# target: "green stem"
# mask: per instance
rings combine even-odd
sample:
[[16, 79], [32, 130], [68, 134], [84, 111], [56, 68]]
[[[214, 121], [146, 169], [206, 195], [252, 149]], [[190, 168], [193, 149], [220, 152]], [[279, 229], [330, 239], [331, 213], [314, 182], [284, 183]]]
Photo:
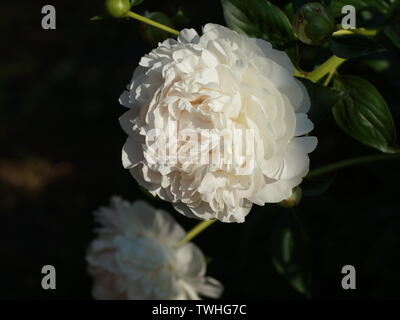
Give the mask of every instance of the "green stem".
[[155, 27], [160, 29], [171, 33], [175, 35], [179, 35], [179, 31], [176, 30], [162, 24], [155, 21], [142, 16], [134, 12], [130, 11], [125, 15], [137, 20]]
[[333, 74], [336, 70], [346, 59], [341, 58], [334, 55], [331, 57], [318, 67], [307, 75], [307, 78], [311, 81], [315, 83], [317, 82], [328, 74], [332, 73]]
[[215, 219], [213, 220], [206, 220], [199, 223], [192, 229], [191, 229], [183, 239], [178, 242], [176, 246], [179, 247], [180, 247], [187, 243], [188, 242], [212, 224], [218, 220]]
[[296, 68], [294, 68], [294, 74], [293, 74], [295, 77], [306, 78], [307, 73], [299, 70]]
[[311, 178], [329, 173], [330, 172], [349, 167], [357, 165], [362, 164], [380, 161], [387, 160], [391, 160], [400, 159], [400, 154], [389, 155], [385, 154], [376, 154], [372, 155], [362, 156], [358, 157], [344, 160], [323, 166], [319, 168], [312, 170], [307, 176], [307, 178]]
[[327, 77], [323, 84], [324, 86], [328, 86], [336, 70], [331, 71], [329, 72]]
[[375, 29], [371, 29], [359, 28], [357, 29], [351, 29], [343, 30], [339, 30], [333, 33], [333, 36], [347, 35], [350, 34], [356, 34], [368, 36], [375, 36], [378, 32], [379, 31]]

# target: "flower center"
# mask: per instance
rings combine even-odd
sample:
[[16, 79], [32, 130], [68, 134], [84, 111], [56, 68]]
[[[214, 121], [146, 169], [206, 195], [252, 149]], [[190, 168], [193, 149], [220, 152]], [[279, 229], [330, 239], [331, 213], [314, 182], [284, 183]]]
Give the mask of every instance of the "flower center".
[[196, 99], [191, 101], [191, 104], [194, 106], [196, 106], [203, 103], [207, 98], [208, 97], [204, 95], [202, 96], [201, 96], [197, 98]]

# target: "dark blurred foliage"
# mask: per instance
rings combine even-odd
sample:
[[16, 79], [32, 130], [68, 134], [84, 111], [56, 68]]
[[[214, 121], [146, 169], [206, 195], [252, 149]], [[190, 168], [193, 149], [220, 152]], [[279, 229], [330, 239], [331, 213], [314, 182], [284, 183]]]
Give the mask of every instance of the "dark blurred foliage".
[[[121, 164], [120, 155], [125, 136], [119, 126], [118, 118], [124, 110], [118, 103], [118, 98], [143, 54], [151, 49], [139, 33], [143, 26], [132, 20], [115, 20], [88, 21], [91, 17], [99, 14], [102, 1], [50, 1], [57, 9], [57, 30], [41, 29], [41, 9], [48, 1], [16, 1], [3, 3], [0, 22], [2, 45], [0, 65], [0, 293], [1, 299], [46, 298], [90, 299], [91, 281], [86, 272], [85, 251], [93, 235], [92, 211], [101, 205], [106, 205], [111, 195], [118, 194], [130, 200], [146, 197]], [[215, 224], [195, 240], [209, 258], [209, 274], [223, 282], [226, 288], [224, 298], [304, 299], [274, 267], [272, 259], [280, 247], [279, 230], [294, 230], [303, 236], [294, 238], [294, 254], [303, 258], [287, 262], [304, 277], [304, 283], [311, 284], [310, 295], [315, 298], [398, 298], [400, 259], [399, 163], [394, 161], [360, 166], [341, 171], [327, 192], [320, 196], [304, 198], [300, 206], [294, 210], [274, 206], [254, 207], [245, 224]], [[378, 88], [388, 103], [399, 128], [400, 54], [392, 47], [387, 53], [346, 63], [339, 71], [344, 74], [355, 74], [366, 78]], [[311, 156], [312, 167], [354, 156], [375, 152], [346, 137], [329, 117], [316, 126], [315, 134], [319, 139], [319, 146]], [[181, 7], [186, 17], [183, 23], [198, 30], [207, 22], [224, 23], [219, 1], [190, 2], [181, 0], [159, 1], [145, 0], [135, 11], [159, 11], [173, 18]], [[41, 267], [47, 264], [55, 265], [57, 272], [57, 289], [46, 291], [41, 288]], [[355, 265], [357, 272], [357, 290], [342, 290], [341, 285], [341, 267], [347, 264]], [[311, 61], [323, 61], [330, 53], [304, 47], [303, 64], [305, 68], [312, 66]], [[173, 213], [177, 219], [187, 230], [198, 222]], [[156, 201], [152, 204], [174, 212], [168, 203]]]

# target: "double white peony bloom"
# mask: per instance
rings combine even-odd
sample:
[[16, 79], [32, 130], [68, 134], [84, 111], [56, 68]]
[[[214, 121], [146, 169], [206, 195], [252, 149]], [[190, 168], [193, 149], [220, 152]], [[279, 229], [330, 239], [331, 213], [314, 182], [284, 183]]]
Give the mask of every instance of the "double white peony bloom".
[[141, 299], [199, 299], [199, 294], [207, 297], [218, 298], [222, 292], [222, 286], [217, 280], [205, 276], [206, 266], [204, 255], [197, 246], [192, 243], [187, 243], [181, 246], [175, 246], [185, 236], [185, 232], [168, 213], [161, 210], [156, 210], [141, 200], [132, 204], [117, 197], [113, 197], [110, 208], [104, 207], [95, 213], [96, 219], [102, 226], [97, 230], [99, 236], [91, 243], [87, 256], [89, 272], [94, 278], [93, 296], [97, 299]]
[[[121, 126], [128, 135], [122, 154], [123, 164], [140, 184], [162, 199], [172, 202], [178, 211], [188, 216], [203, 219], [218, 219], [224, 222], [243, 222], [253, 203], [260, 205], [279, 202], [291, 196], [293, 188], [300, 184], [309, 169], [309, 154], [316, 147], [317, 141], [316, 137], [302, 136], [313, 130], [313, 123], [307, 118], [310, 102], [306, 89], [293, 75], [294, 68], [289, 58], [284, 52], [273, 49], [270, 43], [263, 40], [250, 38], [217, 24], [207, 24], [203, 29], [203, 35], [199, 36], [194, 29], [184, 29], [176, 40], [168, 39], [142, 58], [130, 84], [120, 99], [121, 104], [131, 109], [120, 117]], [[173, 135], [177, 139], [167, 139]]]

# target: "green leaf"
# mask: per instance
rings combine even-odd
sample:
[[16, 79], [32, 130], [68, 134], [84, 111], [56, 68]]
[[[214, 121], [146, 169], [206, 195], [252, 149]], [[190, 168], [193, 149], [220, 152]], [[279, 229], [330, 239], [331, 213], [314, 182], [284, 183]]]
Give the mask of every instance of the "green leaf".
[[90, 21], [93, 21], [102, 20], [105, 18], [102, 16], [95, 16], [91, 18], [90, 17]]
[[388, 25], [383, 28], [383, 30], [385, 34], [392, 42], [396, 47], [400, 49], [400, 1], [394, 2], [391, 8], [388, 20]]
[[358, 35], [344, 35], [346, 36], [337, 37], [330, 39], [329, 43], [331, 51], [337, 56], [343, 58], [355, 58], [365, 56], [371, 54], [385, 51], [385, 48], [370, 38], [364, 36]]
[[311, 277], [310, 262], [310, 254], [304, 231], [298, 219], [294, 210], [291, 210], [282, 214], [279, 220], [274, 226], [273, 231], [270, 237], [270, 244], [271, 258], [276, 271], [284, 277], [291, 285], [295, 289], [310, 298], [310, 281]]
[[131, 0], [131, 4], [132, 6], [136, 6], [142, 3], [144, 1], [142, 0]]
[[369, 60], [364, 60], [363, 63], [368, 66], [376, 72], [379, 73], [379, 72], [383, 72], [389, 68], [390, 66], [390, 61], [387, 59], [367, 59]]
[[341, 10], [345, 5], [349, 5], [353, 6], [356, 10], [356, 28], [376, 28], [380, 27], [384, 24], [389, 7], [385, 0], [332, 0], [330, 7], [333, 14], [338, 20], [339, 24], [342, 19], [347, 13], [342, 13]]
[[308, 116], [314, 123], [319, 121], [323, 119], [326, 115], [330, 113], [334, 105], [344, 96], [344, 92], [340, 90], [330, 88], [314, 83], [307, 79], [299, 78], [306, 88], [310, 98], [311, 102], [311, 106]]
[[336, 174], [318, 177], [305, 178], [302, 183], [301, 186], [303, 193], [304, 196], [308, 196], [312, 197], [314, 196], [318, 196], [326, 192], [334, 182], [336, 175], [334, 175]]
[[390, 111], [385, 101], [376, 88], [366, 80], [355, 76], [343, 76], [334, 80], [334, 87], [346, 92], [346, 96], [334, 106], [333, 111], [334, 118], [341, 129], [350, 136], [362, 143], [386, 153], [394, 153], [396, 146], [396, 131]]
[[387, 3], [383, 0], [332, 0], [330, 6], [330, 8], [332, 12], [335, 17], [340, 17], [344, 16], [341, 12], [342, 8], [346, 5], [351, 5], [355, 7], [357, 13], [364, 9], [371, 8], [376, 9], [381, 12], [387, 12], [387, 11], [389, 7]]
[[318, 2], [324, 4], [324, 5], [329, 7], [331, 0], [296, 0], [292, 0], [291, 3], [295, 12], [297, 10], [300, 8], [304, 5], [311, 2]]
[[307, 3], [312, 2], [318, 2], [314, 0], [292, 0], [292, 3], [294, 11], [298, 10], [300, 8]]
[[[142, 25], [141, 33], [143, 37], [151, 46], [155, 46], [169, 37], [171, 35], [167, 32], [158, 28], [145, 24]], [[165, 25], [173, 28], [174, 26], [170, 18], [164, 14], [160, 12], [152, 12], [146, 11], [144, 14], [145, 17]]]
[[238, 32], [243, 33], [251, 37], [260, 38], [269, 41], [276, 48], [283, 49], [291, 47], [291, 52], [287, 53], [295, 60], [296, 50], [293, 49], [296, 45], [296, 38], [293, 32], [291, 24], [284, 12], [276, 6], [265, 0], [221, 0], [224, 15], [226, 23], [230, 28]]
[[292, 22], [294, 11], [292, 3], [289, 3], [283, 7], [283, 11], [288, 18], [290, 22], [291, 20]]
[[[275, 259], [279, 260], [281, 244], [279, 240], [279, 236], [271, 238], [273, 233], [277, 232], [287, 226], [287, 219], [292, 210], [287, 209], [272, 205], [270, 206], [254, 206], [251, 214], [246, 217], [246, 223], [237, 227], [233, 225], [227, 226], [227, 232], [233, 228], [235, 231], [231, 235], [241, 244], [231, 251], [230, 255], [232, 262], [232, 267], [226, 271], [226, 263], [221, 263], [221, 271], [226, 272], [235, 271], [235, 276], [233, 280], [234, 285], [227, 289], [226, 292], [231, 291], [232, 296], [244, 296], [250, 299], [300, 299], [305, 297], [301, 293], [294, 289], [286, 278], [278, 274], [271, 258], [273, 253]], [[310, 270], [308, 266], [304, 266], [306, 270]], [[270, 242], [274, 239], [274, 243]], [[246, 273], [246, 277], [242, 276]]]
[[397, 25], [392, 25], [384, 27], [384, 29], [383, 29], [385, 34], [392, 42], [396, 47], [400, 49], [400, 23], [396, 26]]

